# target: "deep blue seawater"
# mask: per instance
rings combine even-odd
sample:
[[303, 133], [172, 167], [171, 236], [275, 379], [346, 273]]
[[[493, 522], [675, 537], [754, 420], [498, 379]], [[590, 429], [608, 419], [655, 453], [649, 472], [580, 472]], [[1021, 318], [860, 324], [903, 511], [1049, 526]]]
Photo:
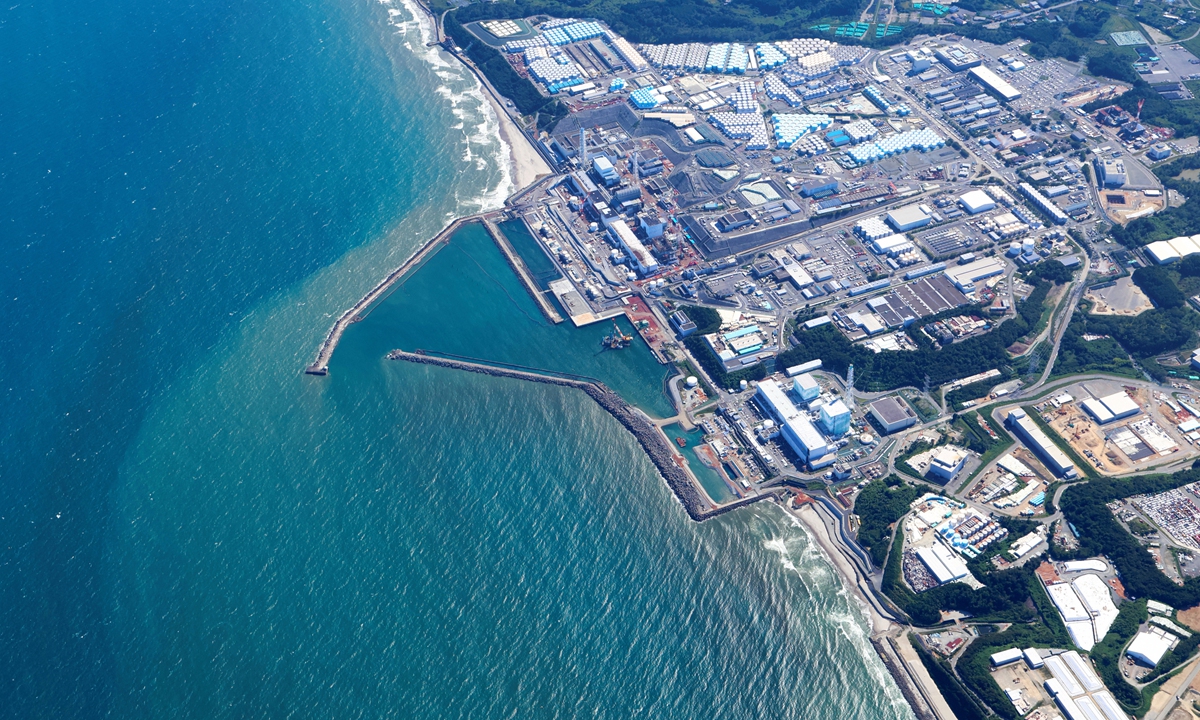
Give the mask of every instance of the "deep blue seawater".
[[430, 49], [405, 8], [364, 0], [271, 2], [114, 0], [89, 4], [15, 3], [0, 11], [0, 295], [6, 321], [0, 354], [0, 716], [17, 718], [474, 717], [910, 717], [866, 640], [863, 616], [813, 544], [774, 507], [758, 507], [700, 525], [691, 524], [628, 434], [578, 392], [383, 360], [389, 347], [421, 346], [600, 375], [649, 412], [665, 411], [661, 370], [640, 346], [616, 357], [593, 354], [595, 331], [547, 326], [492, 246], [467, 230], [348, 335], [324, 380], [300, 374], [333, 318], [449, 219], [494, 204], [510, 190], [493, 127], [469, 75]]

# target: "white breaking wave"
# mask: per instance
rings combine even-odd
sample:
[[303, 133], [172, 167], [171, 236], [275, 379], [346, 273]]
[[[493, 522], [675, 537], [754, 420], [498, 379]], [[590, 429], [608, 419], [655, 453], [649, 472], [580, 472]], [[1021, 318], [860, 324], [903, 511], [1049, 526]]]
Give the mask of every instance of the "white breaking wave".
[[500, 134], [500, 120], [478, 79], [466, 67], [449, 59], [437, 45], [430, 46], [434, 39], [433, 23], [412, 0], [399, 0], [408, 15], [407, 20], [389, 8], [390, 24], [398, 28], [407, 37], [410, 30], [416, 30], [416, 37], [403, 43], [407, 49], [430, 65], [441, 83], [434, 91], [446, 101], [458, 122], [450, 128], [463, 130], [461, 161], [484, 173], [493, 165], [499, 176], [495, 185], [485, 189], [476, 196], [459, 200], [460, 214], [465, 215], [500, 208], [514, 189], [510, 146]]
[[[801, 559], [802, 566], [810, 570], [815, 566], [830, 573], [836, 586], [835, 595], [848, 601], [848, 607], [857, 608], [859, 617], [849, 613], [831, 612], [827, 614], [837, 632], [865, 659], [879, 659], [870, 644], [867, 629], [871, 623], [870, 611], [866, 601], [849, 588], [849, 581], [843, 578], [807, 526], [792, 513], [783, 512], [789, 523], [803, 533], [807, 540]], [[894, 707], [907, 707], [907, 702], [881, 662], [868, 662], [863, 664], [872, 679], [881, 686]], [[779, 539], [763, 543], [769, 549], [787, 551], [785, 540]], [[789, 569], [795, 569], [788, 556], [784, 563]], [[797, 575], [805, 580], [805, 574], [797, 570]]]

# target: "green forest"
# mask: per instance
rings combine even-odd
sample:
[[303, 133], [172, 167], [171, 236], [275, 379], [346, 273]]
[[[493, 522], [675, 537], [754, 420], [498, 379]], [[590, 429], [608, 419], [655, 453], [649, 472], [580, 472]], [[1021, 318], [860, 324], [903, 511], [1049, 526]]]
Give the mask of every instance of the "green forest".
[[[1167, 377], [1167, 369], [1154, 362], [1144, 362], [1156, 356], [1192, 347], [1200, 326], [1200, 317], [1186, 305], [1186, 294], [1180, 287], [1181, 280], [1195, 286], [1196, 281], [1188, 279], [1200, 277], [1200, 256], [1192, 256], [1172, 268], [1155, 266], [1139, 268], [1132, 273], [1132, 280], [1154, 304], [1155, 308], [1133, 317], [1106, 315], [1093, 315], [1087, 312], [1076, 312], [1063, 337], [1053, 374], [1059, 376], [1088, 371], [1098, 371], [1137, 376], [1140, 368], [1160, 381]], [[1085, 341], [1084, 335], [1109, 337]], [[1136, 367], [1129, 357], [1139, 362]]]
[[911, 504], [924, 493], [933, 491], [930, 487], [905, 484], [897, 475], [890, 475], [884, 480], [873, 481], [860, 491], [855, 500], [854, 511], [859, 518], [858, 543], [868, 551], [877, 566], [883, 566], [887, 556], [890, 540], [891, 526], [908, 511]]
[[1060, 504], [1065, 517], [1078, 531], [1081, 546], [1070, 556], [1081, 558], [1105, 555], [1115, 564], [1129, 595], [1154, 599], [1180, 609], [1200, 604], [1200, 578], [1189, 578], [1182, 587], [1174, 584], [1156, 567], [1153, 559], [1113, 516], [1105, 503], [1139, 494], [1158, 493], [1200, 480], [1200, 470], [1192, 469], [1171, 475], [1152, 475], [1113, 479], [1102, 478], [1071, 486], [1063, 493]]
[[1059, 350], [1052, 373], [1052, 377], [1089, 372], [1107, 372], [1137, 377], [1138, 375], [1133, 363], [1118, 341], [1112, 337], [1099, 339], [1085, 340], [1084, 335], [1102, 335], [1100, 324], [1094, 327], [1090, 324], [1091, 316], [1083, 312], [1077, 312], [1063, 335]]
[[509, 99], [523, 115], [539, 114], [538, 121], [539, 126], [552, 127], [567, 113], [566, 108], [556, 100], [542, 95], [536, 86], [529, 80], [520, 76], [502, 54], [479, 40], [461, 25], [454, 11], [444, 15], [443, 29], [465, 53], [501, 95]]

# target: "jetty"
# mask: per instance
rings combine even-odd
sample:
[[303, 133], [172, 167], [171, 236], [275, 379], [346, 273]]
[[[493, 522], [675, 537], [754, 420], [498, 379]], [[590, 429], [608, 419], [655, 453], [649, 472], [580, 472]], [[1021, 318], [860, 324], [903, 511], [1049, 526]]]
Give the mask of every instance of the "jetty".
[[528, 293], [538, 306], [544, 317], [555, 324], [562, 323], [564, 319], [549, 303], [543, 292], [539, 290], [527, 267], [498, 226], [491, 217], [485, 216], [480, 219], [484, 227], [505, 258], [510, 267], [520, 280]]
[[409, 352], [397, 349], [386, 355], [389, 359], [456, 369], [487, 375], [574, 388], [582, 391], [619, 422], [633, 435], [692, 520], [699, 522], [754, 503], [776, 497], [775, 493], [763, 493], [713, 508], [704, 500], [694, 480], [671, 449], [667, 440], [650, 419], [633, 407], [600, 381], [486, 364], [477, 362], [431, 355], [421, 352]]
[[465, 224], [477, 219], [474, 215], [454, 220], [424, 244], [400, 266], [387, 275], [384, 279], [337, 319], [319, 347], [317, 355], [313, 363], [306, 367], [305, 372], [311, 375], [324, 376], [328, 374], [328, 364], [337, 345], [348, 326], [363, 319], [373, 304], [385, 297], [397, 282], [448, 241], [450, 236]]

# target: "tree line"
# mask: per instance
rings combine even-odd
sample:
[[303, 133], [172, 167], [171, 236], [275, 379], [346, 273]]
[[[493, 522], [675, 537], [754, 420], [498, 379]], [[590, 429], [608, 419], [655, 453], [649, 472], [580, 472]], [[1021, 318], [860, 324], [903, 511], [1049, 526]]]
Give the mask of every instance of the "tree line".
[[795, 336], [795, 347], [780, 355], [776, 363], [786, 367], [821, 358], [824, 368], [844, 376], [850, 363], [856, 367], [855, 385], [859, 390], [882, 391], [905, 386], [923, 386], [926, 375], [934, 386], [997, 367], [1008, 360], [1007, 348], [1035, 328], [1042, 316], [1046, 297], [1052, 283], [1041, 280], [1026, 300], [1018, 304], [1016, 316], [1002, 323], [989, 332], [938, 349], [920, 332], [909, 333], [919, 347], [914, 351], [887, 351], [875, 353], [851, 342], [831, 324], [799, 331]]
[[512, 101], [515, 107], [524, 115], [543, 115], [545, 119], [539, 118], [539, 123], [550, 128], [566, 115], [567, 109], [559, 102], [542, 94], [530, 80], [521, 77], [502, 54], [477, 38], [462, 25], [457, 11], [444, 14], [443, 29], [487, 78], [498, 93]]

